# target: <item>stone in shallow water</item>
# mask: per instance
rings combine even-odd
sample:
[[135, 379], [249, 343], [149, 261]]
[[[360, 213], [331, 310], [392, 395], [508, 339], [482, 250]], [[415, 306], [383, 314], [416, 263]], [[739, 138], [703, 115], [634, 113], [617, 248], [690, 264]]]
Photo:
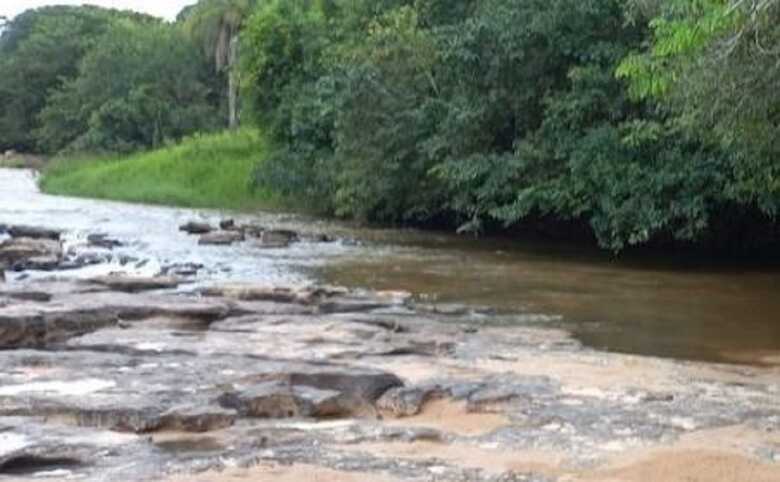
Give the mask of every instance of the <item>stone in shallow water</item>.
[[212, 232], [214, 229], [209, 223], [191, 221], [179, 227], [179, 230], [185, 232], [189, 234], [204, 234]]
[[298, 241], [299, 237], [296, 232], [285, 230], [267, 230], [261, 233], [259, 240], [255, 244], [256, 247], [264, 249], [276, 249], [285, 248], [294, 242]]
[[18, 225], [16, 226], [10, 226], [6, 231], [14, 238], [47, 239], [56, 241], [60, 240], [61, 235], [61, 231], [57, 230], [39, 227]]
[[115, 239], [111, 239], [105, 234], [100, 233], [98, 234], [91, 234], [87, 236], [87, 241], [89, 246], [102, 248], [111, 250], [112, 249], [123, 246], [123, 243]]
[[243, 234], [236, 231], [222, 231], [205, 234], [203, 234], [200, 238], [198, 242], [201, 245], [207, 245], [226, 246], [234, 243], [243, 241], [245, 239]]
[[172, 289], [178, 287], [181, 281], [175, 278], [166, 276], [152, 277], [138, 277], [122, 275], [109, 275], [89, 279], [89, 283], [105, 286], [113, 290], [131, 293], [153, 290]]
[[48, 270], [56, 268], [62, 260], [63, 254], [62, 246], [59, 241], [48, 239], [22, 238], [13, 238], [4, 242], [0, 243], [0, 263], [18, 271], [29, 269], [37, 269]]

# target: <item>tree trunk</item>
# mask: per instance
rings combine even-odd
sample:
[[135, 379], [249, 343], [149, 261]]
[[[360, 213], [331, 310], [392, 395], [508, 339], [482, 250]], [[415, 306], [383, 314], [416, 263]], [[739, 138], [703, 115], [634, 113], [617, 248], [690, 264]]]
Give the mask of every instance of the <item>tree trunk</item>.
[[240, 87], [240, 81], [238, 69], [239, 47], [239, 36], [235, 35], [231, 38], [229, 47], [228, 74], [228, 90], [229, 128], [234, 129], [238, 128], [240, 124], [240, 107], [239, 103]]

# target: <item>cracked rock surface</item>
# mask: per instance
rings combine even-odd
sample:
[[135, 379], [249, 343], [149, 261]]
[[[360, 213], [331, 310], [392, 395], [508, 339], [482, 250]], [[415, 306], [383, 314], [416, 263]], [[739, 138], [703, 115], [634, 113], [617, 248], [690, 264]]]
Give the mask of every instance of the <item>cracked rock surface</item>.
[[0, 284], [0, 480], [166, 480], [381, 481], [525, 481], [529, 482], [682, 480], [777, 482], [780, 478], [780, 372], [775, 368], [704, 364], [598, 352], [584, 348], [563, 331], [523, 325], [523, 315], [491, 315], [513, 318], [514, 323], [485, 324], [485, 314], [417, 306], [405, 293], [356, 291], [330, 287], [299, 288], [232, 284], [174, 292], [175, 278], [116, 278]]

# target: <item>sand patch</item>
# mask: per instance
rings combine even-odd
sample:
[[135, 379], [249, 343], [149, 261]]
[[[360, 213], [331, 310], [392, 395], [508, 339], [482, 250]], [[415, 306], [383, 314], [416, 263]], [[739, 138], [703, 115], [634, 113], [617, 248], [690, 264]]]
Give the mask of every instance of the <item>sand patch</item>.
[[643, 482], [652, 481], [677, 482], [780, 482], [780, 465], [765, 463], [745, 457], [724, 452], [697, 450], [674, 451], [670, 450], [657, 453], [651, 457], [623, 467], [605, 470], [586, 476], [567, 480], [582, 482]]
[[614, 458], [601, 469], [576, 475], [572, 478], [564, 478], [563, 481], [590, 482], [641, 482], [652, 481], [675, 482], [780, 482], [780, 464], [767, 463], [748, 456], [761, 447], [780, 445], [780, 433], [758, 431], [742, 425], [708, 430], [702, 430], [684, 435], [675, 443], [671, 445], [629, 451]]
[[305, 465], [282, 466], [276, 465], [260, 465], [256, 467], [245, 469], [229, 469], [219, 472], [208, 472], [196, 475], [180, 476], [167, 479], [171, 482], [221, 482], [235, 480], [261, 482], [400, 482], [396, 479], [380, 474], [374, 474], [351, 472], [343, 472], [315, 466]]
[[565, 457], [561, 454], [544, 451], [506, 451], [490, 449], [461, 444], [448, 444], [425, 441], [419, 441], [410, 443], [383, 443], [363, 444], [356, 446], [342, 446], [343, 450], [355, 450], [368, 453], [374, 456], [415, 460], [438, 459], [448, 464], [466, 469], [480, 469], [491, 474], [499, 474], [509, 471], [540, 474], [551, 477], [556, 477], [563, 472], [559, 467], [565, 465]]
[[445, 432], [468, 436], [476, 436], [490, 433], [500, 428], [510, 425], [511, 421], [505, 415], [490, 413], [474, 413], [467, 410], [465, 402], [455, 402], [445, 399], [431, 401], [425, 404], [420, 414], [414, 416], [385, 421], [387, 425], [396, 426], [433, 428]]

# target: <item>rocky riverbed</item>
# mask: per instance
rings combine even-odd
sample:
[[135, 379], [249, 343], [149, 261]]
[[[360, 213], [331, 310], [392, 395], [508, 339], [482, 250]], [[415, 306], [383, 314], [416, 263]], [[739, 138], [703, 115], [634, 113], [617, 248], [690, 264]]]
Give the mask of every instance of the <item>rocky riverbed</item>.
[[[70, 251], [61, 244], [68, 232], [25, 226], [4, 226], [0, 262], [15, 274], [0, 286], [0, 480], [189, 481], [253, 480], [270, 481], [497, 481], [508, 482], [780, 481], [780, 368], [710, 364], [606, 353], [583, 347], [565, 331], [534, 325], [537, 315], [427, 302], [402, 291], [375, 291], [316, 285], [214, 280], [196, 283], [197, 266], [181, 266], [144, 276], [128, 272], [74, 277], [65, 274], [88, 263], [79, 258], [96, 245], [107, 253], [126, 241], [99, 235]], [[219, 250], [237, 249], [232, 243], [253, 244], [255, 249], [289, 249], [294, 242], [325, 243], [340, 242], [322, 233], [309, 240], [300, 233], [238, 225], [225, 221], [220, 227], [186, 224], [181, 228]]]

